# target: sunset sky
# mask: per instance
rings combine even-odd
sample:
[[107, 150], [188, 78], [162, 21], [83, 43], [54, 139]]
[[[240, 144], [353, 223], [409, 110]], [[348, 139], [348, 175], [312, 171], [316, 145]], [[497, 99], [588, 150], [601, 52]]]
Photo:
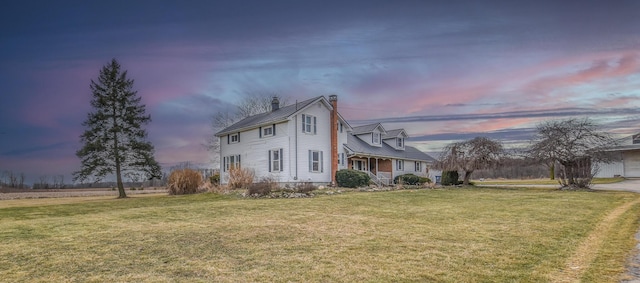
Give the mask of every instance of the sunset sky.
[[640, 1], [460, 1], [79, 1], [25, 1], [6, 1], [0, 10], [0, 169], [26, 173], [29, 184], [42, 175], [65, 175], [70, 182], [70, 174], [81, 166], [75, 154], [90, 105], [90, 79], [96, 79], [100, 68], [115, 57], [127, 71], [153, 120], [147, 127], [149, 138], [156, 148], [156, 158], [165, 168], [186, 161], [209, 167], [211, 158], [202, 144], [211, 133], [210, 122], [213, 113], [231, 110], [243, 95], [254, 93], [278, 93], [290, 102], [320, 95], [338, 94], [340, 113], [355, 126], [370, 122], [382, 122], [387, 129], [404, 127], [411, 136], [410, 143], [428, 152], [437, 151], [448, 142], [482, 135], [498, 139], [509, 145], [519, 145], [530, 139], [537, 122], [570, 117], [591, 117], [606, 130], [621, 136], [640, 132]]

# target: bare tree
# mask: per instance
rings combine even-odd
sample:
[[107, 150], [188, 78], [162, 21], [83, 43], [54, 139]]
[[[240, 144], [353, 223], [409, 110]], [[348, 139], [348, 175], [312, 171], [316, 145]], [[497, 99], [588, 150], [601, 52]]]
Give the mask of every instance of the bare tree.
[[64, 175], [54, 175], [53, 178], [53, 187], [59, 189], [64, 188]]
[[543, 122], [537, 126], [537, 133], [529, 150], [529, 156], [542, 163], [557, 163], [561, 166], [558, 181], [565, 188], [588, 188], [594, 175], [593, 163], [607, 163], [613, 160], [611, 156], [605, 149], [617, 145], [616, 141], [607, 133], [599, 131], [597, 125], [589, 119], [580, 119], [572, 118], [572, 119]]
[[218, 164], [220, 160], [219, 153], [219, 138], [214, 135], [214, 134], [227, 127], [245, 118], [259, 114], [271, 111], [272, 103], [274, 97], [278, 97], [279, 103], [281, 107], [286, 105], [288, 100], [287, 98], [282, 98], [274, 93], [248, 93], [241, 99], [234, 112], [224, 111], [226, 112], [218, 112], [213, 115], [211, 119], [211, 128], [213, 133], [209, 135], [205, 143], [206, 148], [213, 154], [213, 163]]
[[446, 170], [464, 171], [464, 179], [463, 184], [468, 185], [472, 173], [476, 170], [492, 168], [499, 163], [504, 153], [503, 147], [500, 142], [484, 137], [477, 137], [470, 140], [450, 144], [444, 148], [436, 165], [439, 169]]

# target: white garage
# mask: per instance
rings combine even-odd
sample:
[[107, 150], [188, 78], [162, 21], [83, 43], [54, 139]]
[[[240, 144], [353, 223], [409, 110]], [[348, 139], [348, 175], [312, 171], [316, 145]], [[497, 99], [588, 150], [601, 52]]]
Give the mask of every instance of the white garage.
[[606, 178], [621, 176], [627, 178], [640, 178], [640, 144], [632, 144], [618, 147], [609, 151], [614, 155], [614, 162], [607, 164], [598, 164], [592, 169], [596, 170], [595, 177]]

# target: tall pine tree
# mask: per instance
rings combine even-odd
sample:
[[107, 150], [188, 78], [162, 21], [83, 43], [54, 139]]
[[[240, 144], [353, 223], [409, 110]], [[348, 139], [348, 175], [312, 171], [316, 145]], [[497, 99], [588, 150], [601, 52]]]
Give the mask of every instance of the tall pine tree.
[[91, 177], [100, 180], [109, 175], [115, 175], [120, 198], [126, 197], [122, 180], [122, 175], [128, 173], [144, 173], [149, 178], [159, 178], [161, 174], [161, 168], [153, 156], [154, 148], [150, 142], [146, 141], [147, 133], [143, 126], [151, 121], [150, 115], [145, 115], [145, 105], [141, 104], [141, 99], [132, 88], [134, 81], [127, 78], [127, 71], [121, 71], [121, 65], [113, 58], [112, 61], [101, 69], [97, 83], [91, 79], [90, 88], [93, 96], [91, 102], [92, 110], [82, 125], [86, 127], [86, 131], [80, 136], [83, 147], [75, 153], [81, 160], [81, 170], [74, 173], [74, 181], [83, 181]]

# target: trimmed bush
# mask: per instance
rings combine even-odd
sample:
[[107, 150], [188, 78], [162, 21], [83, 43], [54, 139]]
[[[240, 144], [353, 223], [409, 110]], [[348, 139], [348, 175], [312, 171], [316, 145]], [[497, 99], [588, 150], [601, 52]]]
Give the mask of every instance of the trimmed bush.
[[370, 177], [365, 173], [360, 171], [349, 169], [344, 169], [336, 172], [336, 181], [339, 187], [343, 187], [354, 188], [358, 187], [367, 186], [370, 181]]
[[394, 179], [394, 183], [397, 184], [416, 185], [422, 184], [421, 179], [422, 178], [413, 174], [403, 174], [405, 175], [400, 175], [395, 177]]
[[443, 171], [442, 173], [441, 184], [445, 186], [453, 185], [457, 185], [459, 182], [459, 175], [457, 171]]
[[201, 173], [197, 171], [187, 168], [172, 171], [168, 178], [168, 185], [167, 187], [170, 195], [174, 195], [191, 194], [198, 192], [198, 188], [203, 181]]
[[420, 183], [423, 184], [428, 184], [432, 183], [431, 179], [427, 177], [420, 177]]

